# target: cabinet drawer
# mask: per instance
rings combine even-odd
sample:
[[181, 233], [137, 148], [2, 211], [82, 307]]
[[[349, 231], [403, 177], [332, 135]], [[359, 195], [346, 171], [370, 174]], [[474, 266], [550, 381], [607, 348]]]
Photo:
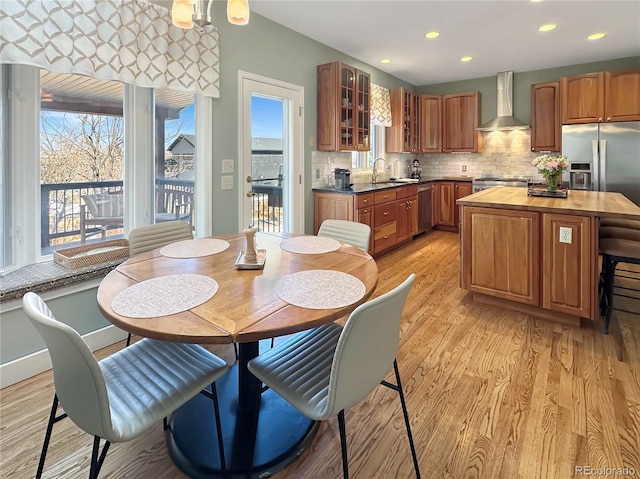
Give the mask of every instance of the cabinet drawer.
[[372, 207], [374, 204], [374, 194], [372, 193], [368, 193], [366, 194], [360, 194], [356, 195], [356, 203], [355, 208], [357, 209], [365, 207]]
[[397, 210], [395, 201], [391, 203], [378, 205], [374, 207], [374, 225], [382, 225], [396, 220], [396, 212]]
[[395, 201], [397, 198], [397, 193], [396, 189], [389, 189], [381, 191], [374, 193], [374, 204], [378, 205], [379, 204], [391, 201]]
[[404, 186], [396, 189], [398, 190], [397, 195], [397, 199], [401, 199], [406, 198], [417, 195], [417, 185], [411, 185], [407, 186]]
[[386, 224], [382, 226], [375, 228], [374, 233], [374, 252], [379, 252], [391, 247], [395, 245], [397, 241], [396, 230], [396, 221]]

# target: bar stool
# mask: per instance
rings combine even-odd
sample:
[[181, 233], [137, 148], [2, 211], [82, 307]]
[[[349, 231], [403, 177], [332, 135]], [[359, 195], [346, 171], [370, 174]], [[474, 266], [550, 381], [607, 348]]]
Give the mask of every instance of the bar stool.
[[599, 231], [600, 241], [600, 252], [603, 258], [601, 279], [602, 293], [600, 304], [601, 314], [605, 317], [602, 333], [608, 334], [609, 327], [613, 306], [613, 295], [615, 276], [615, 270], [618, 263], [628, 263], [640, 265], [640, 221], [615, 219], [601, 219]]
[[616, 218], [601, 218], [599, 224], [600, 228], [609, 227], [617, 227], [628, 228], [638, 230], [640, 230], [640, 220], [632, 220]]

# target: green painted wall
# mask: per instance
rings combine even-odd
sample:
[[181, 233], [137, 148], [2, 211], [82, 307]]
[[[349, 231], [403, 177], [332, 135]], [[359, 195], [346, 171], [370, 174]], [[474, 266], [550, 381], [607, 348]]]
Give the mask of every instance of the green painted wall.
[[[563, 76], [567, 76], [585, 73], [632, 68], [640, 67], [640, 56], [591, 63], [574, 65], [519, 73], [514, 72], [513, 83], [514, 116], [525, 123], [530, 123], [530, 84], [540, 83], [559, 80]], [[497, 95], [496, 76], [423, 86], [416, 88], [417, 93], [446, 94], [470, 91], [479, 91], [481, 95], [481, 124], [495, 118], [497, 111]]]
[[[21, 308], [5, 312], [4, 310], [1, 315], [0, 336], [0, 364], [4, 364], [15, 359], [25, 356], [45, 348], [44, 342], [38, 332], [31, 324]], [[58, 320], [67, 324], [75, 329], [82, 335], [105, 327], [110, 324], [99, 312], [96, 300], [97, 289], [95, 287], [63, 297], [47, 300], [47, 304]]]
[[215, 234], [238, 232], [238, 211], [237, 190], [220, 190], [221, 160], [227, 158], [238, 159], [238, 71], [240, 70], [303, 86], [305, 90], [305, 115], [304, 133], [305, 143], [304, 172], [306, 185], [305, 200], [305, 231], [310, 234], [313, 230], [313, 205], [311, 187], [311, 149], [309, 145], [310, 136], [316, 138], [316, 119], [317, 115], [316, 94], [316, 65], [335, 61], [341, 61], [370, 73], [372, 83], [389, 88], [404, 86], [413, 89], [411, 85], [383, 72], [258, 15], [252, 13], [247, 26], [233, 26], [226, 21], [226, 8], [224, 2], [214, 2], [214, 23], [218, 26], [220, 37], [221, 89], [220, 98], [214, 101], [212, 142], [213, 146], [213, 197], [215, 205], [224, 205], [224, 207], [214, 207], [213, 228]]

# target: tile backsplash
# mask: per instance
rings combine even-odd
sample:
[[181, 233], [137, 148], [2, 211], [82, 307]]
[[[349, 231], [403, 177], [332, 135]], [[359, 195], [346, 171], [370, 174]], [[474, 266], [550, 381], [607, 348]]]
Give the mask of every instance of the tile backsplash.
[[[419, 158], [423, 177], [462, 176], [478, 177], [493, 174], [531, 177], [537, 181], [543, 181], [542, 177], [531, 164], [532, 160], [541, 153], [530, 151], [530, 130], [483, 132], [483, 153], [465, 153], [407, 154], [387, 153], [385, 158], [392, 169], [386, 171], [386, 176], [407, 176], [408, 167], [414, 158]], [[371, 169], [352, 169], [351, 164], [351, 152], [330, 152], [312, 151], [313, 188], [324, 187], [327, 182], [327, 174], [335, 168], [348, 168], [352, 170], [352, 183], [371, 182]], [[466, 172], [462, 171], [462, 165], [466, 165]], [[316, 179], [316, 172], [320, 174]]]

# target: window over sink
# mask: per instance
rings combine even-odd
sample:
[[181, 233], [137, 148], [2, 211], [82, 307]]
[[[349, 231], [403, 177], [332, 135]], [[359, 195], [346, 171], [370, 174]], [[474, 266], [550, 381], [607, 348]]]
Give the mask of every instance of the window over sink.
[[362, 168], [360, 169], [372, 168], [374, 159], [385, 156], [385, 126], [375, 125], [371, 126], [370, 137], [371, 135], [370, 150], [368, 151], [356, 151], [352, 152], [352, 168]]

